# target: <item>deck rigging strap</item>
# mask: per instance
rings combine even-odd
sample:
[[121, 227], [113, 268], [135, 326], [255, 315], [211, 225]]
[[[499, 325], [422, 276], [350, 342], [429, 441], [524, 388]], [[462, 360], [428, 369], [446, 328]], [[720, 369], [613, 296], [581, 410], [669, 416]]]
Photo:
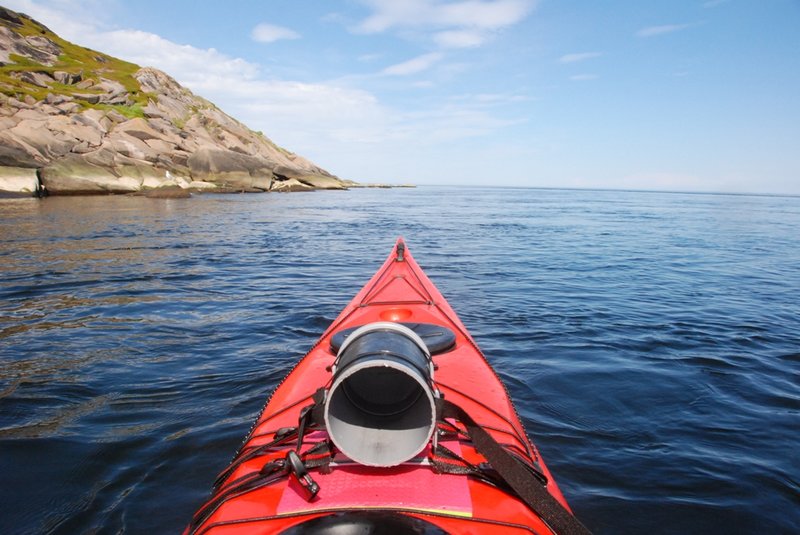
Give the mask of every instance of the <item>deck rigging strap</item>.
[[524, 464], [502, 446], [462, 408], [449, 401], [442, 399], [440, 403], [440, 419], [453, 418], [463, 423], [476, 448], [502, 478], [527, 505], [540, 516], [557, 535], [590, 535], [590, 531], [558, 501], [554, 498]]
[[[453, 418], [465, 425], [468, 434], [479, 453], [484, 456], [499, 477], [530, 508], [558, 535], [591, 535], [590, 531], [570, 512], [545, 489], [546, 478], [520, 460], [500, 444], [462, 408], [447, 400], [440, 398], [437, 402], [438, 419]], [[318, 389], [313, 396], [314, 404], [308, 406], [302, 411], [299, 424], [298, 445], [302, 442], [304, 428], [308, 425], [324, 428], [324, 422], [321, 417], [321, 408], [325, 399], [324, 389]], [[474, 474], [479, 467], [469, 466], [466, 469]]]
[[[225, 502], [232, 497], [250, 492], [293, 474], [307, 491], [311, 500], [320, 488], [308, 473], [308, 469], [319, 469], [327, 473], [332, 457], [331, 444], [327, 441], [317, 444], [302, 454], [302, 459], [298, 454], [307, 430], [325, 428], [322, 412], [325, 396], [324, 389], [318, 389], [313, 396], [314, 403], [302, 408], [297, 427], [280, 430], [272, 442], [245, 453], [220, 475], [215, 486], [216, 493], [196, 514], [188, 530], [193, 534]], [[442, 462], [433, 463], [435, 468], [445, 473], [458, 473], [479, 478], [490, 484], [505, 484], [558, 535], [592, 535], [586, 527], [546, 490], [542, 477], [500, 444], [461, 407], [445, 399], [438, 399], [437, 404], [437, 416], [440, 421], [450, 418], [461, 422], [478, 452], [484, 457], [501, 481], [486, 472], [480, 466], [474, 466], [442, 446], [436, 451], [464, 463], [462, 468]], [[241, 463], [267, 453], [280, 445], [288, 446], [287, 457], [267, 462], [259, 472], [251, 473], [230, 482], [226, 481]], [[297, 440], [295, 448], [290, 445], [293, 440]]]

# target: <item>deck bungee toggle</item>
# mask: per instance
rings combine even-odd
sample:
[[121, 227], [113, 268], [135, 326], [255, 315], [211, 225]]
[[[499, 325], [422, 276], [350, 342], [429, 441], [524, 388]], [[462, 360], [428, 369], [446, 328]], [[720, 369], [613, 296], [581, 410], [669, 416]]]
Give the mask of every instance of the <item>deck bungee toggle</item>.
[[503, 385], [453, 310], [416, 263], [400, 239], [395, 249], [380, 269], [276, 389], [231, 464], [217, 478], [211, 498], [196, 512], [186, 534], [290, 533], [491, 533], [496, 532], [576, 535], [590, 533], [573, 515], [534, 445], [529, 440]]

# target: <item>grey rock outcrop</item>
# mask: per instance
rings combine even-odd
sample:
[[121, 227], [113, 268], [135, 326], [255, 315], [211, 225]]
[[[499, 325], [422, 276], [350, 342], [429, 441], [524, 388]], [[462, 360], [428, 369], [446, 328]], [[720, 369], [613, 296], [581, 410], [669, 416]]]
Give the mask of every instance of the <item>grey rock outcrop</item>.
[[[165, 73], [152, 68], [132, 69], [124, 80], [107, 65], [120, 61], [65, 42], [28, 17], [0, 7], [0, 62], [7, 67], [0, 75], [0, 167], [10, 168], [0, 174], [0, 190], [53, 195], [127, 193], [161, 187], [177, 187], [204, 190], [279, 191], [313, 189], [346, 189], [345, 182], [304, 158], [279, 147], [261, 133], [254, 132], [206, 100], [193, 94]], [[67, 52], [91, 55], [101, 65], [94, 70], [74, 71], [68, 63], [60, 63]], [[39, 177], [36, 189], [18, 178]], [[20, 57], [26, 58], [26, 65], [12, 63]], [[24, 32], [34, 24], [36, 35]], [[38, 64], [49, 68], [33, 68]]]
[[39, 180], [35, 169], [10, 167], [0, 167], [0, 197], [7, 196], [35, 196], [39, 194]]

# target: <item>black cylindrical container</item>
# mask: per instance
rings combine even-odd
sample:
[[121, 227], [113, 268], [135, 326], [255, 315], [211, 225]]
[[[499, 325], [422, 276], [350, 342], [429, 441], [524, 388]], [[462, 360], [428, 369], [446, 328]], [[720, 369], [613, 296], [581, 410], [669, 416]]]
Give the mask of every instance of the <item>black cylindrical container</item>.
[[425, 344], [412, 330], [397, 323], [379, 322], [363, 326], [352, 333], [339, 348], [332, 385], [326, 398], [324, 416], [329, 435], [339, 450], [356, 462], [370, 466], [395, 466], [412, 458], [422, 451], [430, 439], [435, 427], [435, 398], [430, 355]]

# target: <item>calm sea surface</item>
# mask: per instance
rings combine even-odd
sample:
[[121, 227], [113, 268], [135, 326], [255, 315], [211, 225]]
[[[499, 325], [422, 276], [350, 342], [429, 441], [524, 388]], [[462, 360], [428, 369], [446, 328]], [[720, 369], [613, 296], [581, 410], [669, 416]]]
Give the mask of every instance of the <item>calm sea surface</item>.
[[186, 201], [117, 197], [0, 201], [0, 533], [178, 533], [207, 494], [217, 473], [226, 466], [272, 389], [385, 259], [398, 235], [405, 236], [411, 252], [455, 308], [507, 385], [527, 427], [576, 513], [595, 533], [797, 533], [800, 528], [800, 198], [512, 189], [431, 188], [195, 197]]

